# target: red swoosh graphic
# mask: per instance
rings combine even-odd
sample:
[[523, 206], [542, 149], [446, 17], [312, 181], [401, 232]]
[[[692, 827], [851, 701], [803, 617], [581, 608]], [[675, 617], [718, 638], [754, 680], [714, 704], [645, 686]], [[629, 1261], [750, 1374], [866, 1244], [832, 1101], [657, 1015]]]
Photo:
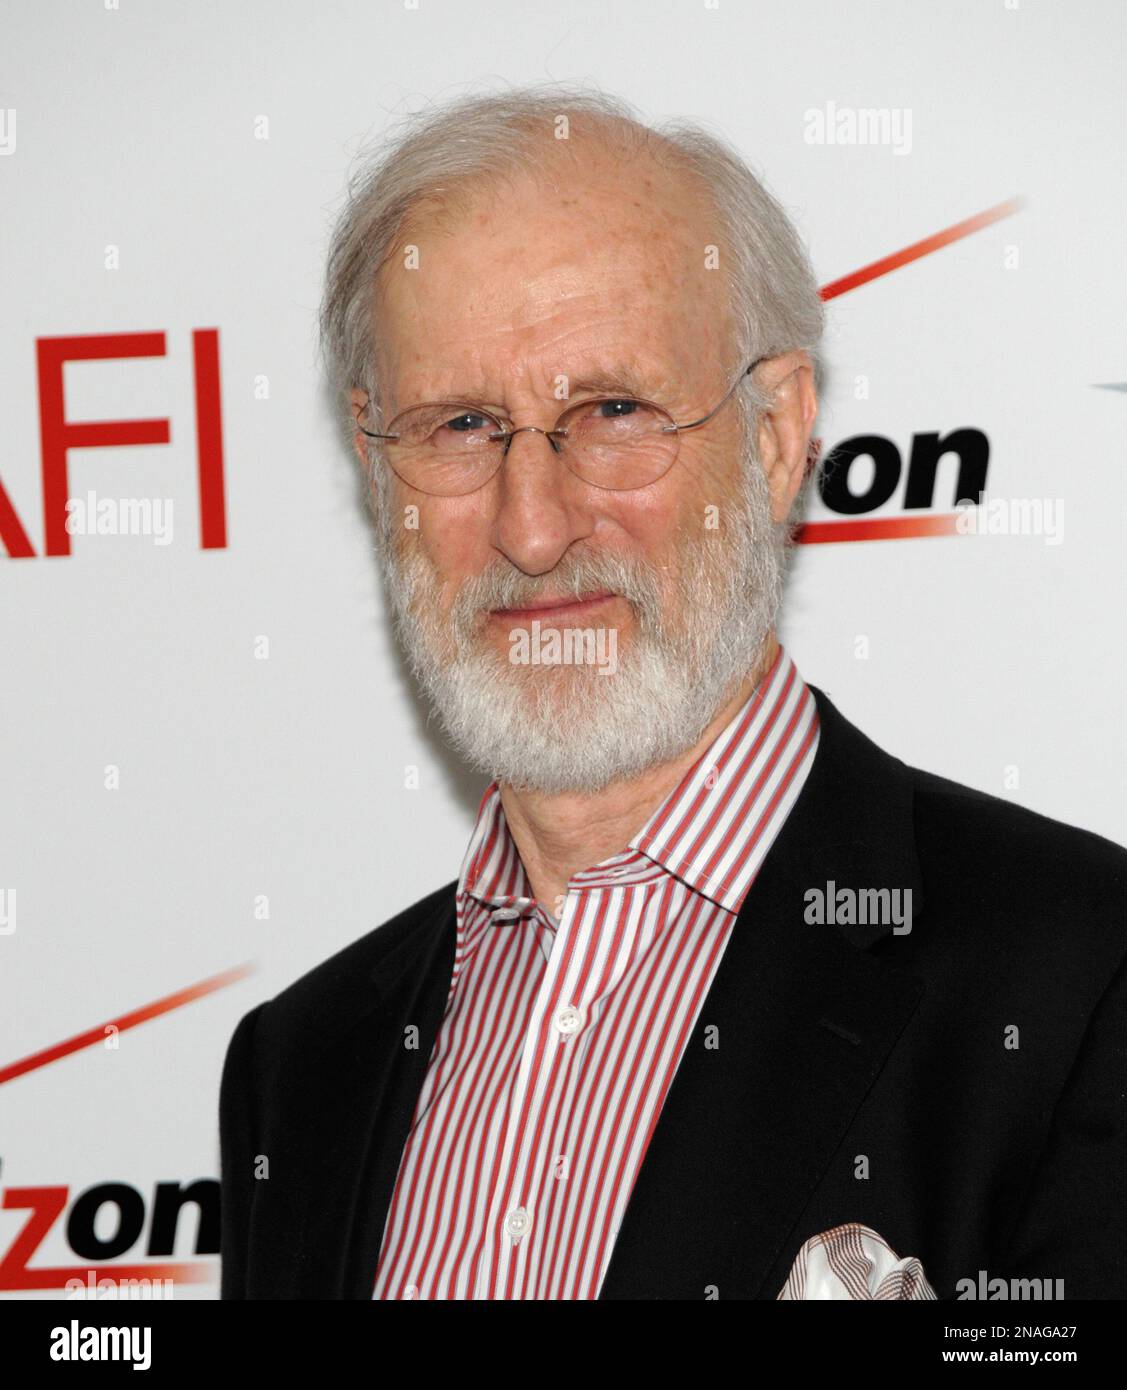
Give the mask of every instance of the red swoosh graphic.
[[207, 995], [251, 974], [255, 967], [250, 963], [244, 963], [123, 1015], [87, 1030], [66, 1040], [16, 1061], [0, 1069], [0, 1084], [37, 1069], [65, 1056], [104, 1040], [106, 1027], [113, 1027], [122, 1032]]
[[957, 514], [925, 514], [858, 519], [853, 521], [807, 523], [800, 527], [794, 539], [800, 544], [897, 539], [957, 535]]
[[985, 210], [828, 284], [820, 290], [822, 299], [827, 301], [936, 251], [1015, 213], [1025, 206], [1024, 198], [1015, 197]]
[[156, 1280], [170, 1280], [175, 1284], [211, 1282], [215, 1277], [214, 1264], [184, 1262], [179, 1263], [127, 1264], [93, 1264], [81, 1266], [27, 1268], [14, 1272], [11, 1277], [0, 1275], [0, 1291], [50, 1290], [64, 1288], [69, 1281], [79, 1278], [86, 1286], [89, 1273], [115, 1281], [139, 1279]]

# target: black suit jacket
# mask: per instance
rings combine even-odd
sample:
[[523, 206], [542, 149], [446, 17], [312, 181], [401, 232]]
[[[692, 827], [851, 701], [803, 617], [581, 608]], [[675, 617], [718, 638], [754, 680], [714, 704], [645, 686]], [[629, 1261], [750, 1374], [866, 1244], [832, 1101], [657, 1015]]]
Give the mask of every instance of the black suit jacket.
[[[848, 1220], [874, 1227], [901, 1256], [917, 1255], [940, 1298], [954, 1298], [963, 1278], [1063, 1280], [1064, 1298], [1127, 1298], [1127, 852], [1108, 841], [913, 768], [880, 750], [813, 687], [821, 720], [820, 744], [807, 783], [746, 898], [666, 1100], [630, 1199], [599, 1297], [609, 1299], [774, 1299], [805, 1239]], [[223, 1298], [369, 1299], [398, 1164], [438, 1030], [451, 974], [455, 932], [453, 882], [363, 937], [242, 1018], [228, 1048], [220, 1095]], [[912, 930], [807, 923], [807, 891], [839, 887], [912, 889]], [[420, 1030], [417, 1050], [403, 1045], [410, 1025]], [[705, 1047], [709, 1028], [718, 1028], [719, 1048]]]

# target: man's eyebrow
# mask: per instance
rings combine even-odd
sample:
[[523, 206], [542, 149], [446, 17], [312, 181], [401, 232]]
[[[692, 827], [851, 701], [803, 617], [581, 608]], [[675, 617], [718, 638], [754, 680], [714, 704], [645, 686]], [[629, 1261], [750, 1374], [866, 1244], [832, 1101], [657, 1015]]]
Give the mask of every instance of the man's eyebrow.
[[[566, 381], [568, 394], [560, 403], [564, 404], [572, 397], [586, 395], [627, 396], [653, 400], [662, 383], [657, 377], [646, 380], [629, 368], [617, 367], [613, 369], [587, 371], [574, 378], [569, 378], [564, 372], [559, 375]], [[444, 395], [431, 394], [425, 400], [477, 405], [504, 413], [503, 408], [488, 399], [490, 389], [477, 381], [476, 388], [455, 389]]]
[[571, 395], [592, 392], [606, 394], [624, 394], [630, 396], [644, 397], [653, 392], [658, 383], [653, 379], [645, 381], [629, 369], [618, 368], [612, 371], [587, 373], [568, 381], [568, 390]]

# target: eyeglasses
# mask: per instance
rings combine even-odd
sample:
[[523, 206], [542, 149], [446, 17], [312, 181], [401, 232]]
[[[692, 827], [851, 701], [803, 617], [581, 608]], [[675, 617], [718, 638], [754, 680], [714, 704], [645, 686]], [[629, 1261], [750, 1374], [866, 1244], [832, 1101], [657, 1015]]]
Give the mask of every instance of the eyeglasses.
[[422, 404], [405, 409], [391, 421], [387, 432], [372, 432], [359, 423], [367, 404], [357, 413], [356, 426], [366, 437], [386, 441], [388, 462], [400, 478], [416, 491], [439, 496], [465, 495], [482, 487], [497, 473], [515, 436], [524, 431], [542, 433], [576, 477], [607, 491], [629, 491], [654, 483], [667, 473], [677, 458], [681, 434], [706, 424], [722, 409], [740, 384], [767, 357], [760, 357], [746, 367], [714, 410], [689, 423], [677, 424], [661, 406], [631, 397], [610, 397], [585, 400], [565, 408], [552, 429], [529, 426], [510, 428], [498, 415], [461, 401]]

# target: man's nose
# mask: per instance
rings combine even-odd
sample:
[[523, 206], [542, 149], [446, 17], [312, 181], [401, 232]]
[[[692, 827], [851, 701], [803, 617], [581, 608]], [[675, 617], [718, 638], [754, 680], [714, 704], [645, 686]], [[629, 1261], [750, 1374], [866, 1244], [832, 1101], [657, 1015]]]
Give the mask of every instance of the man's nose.
[[570, 471], [562, 451], [567, 445], [553, 439], [541, 427], [523, 426], [511, 431], [499, 474], [497, 507], [493, 522], [493, 545], [527, 574], [543, 574], [555, 567], [571, 544], [591, 533], [592, 525], [588, 507], [583, 503], [582, 486]]

